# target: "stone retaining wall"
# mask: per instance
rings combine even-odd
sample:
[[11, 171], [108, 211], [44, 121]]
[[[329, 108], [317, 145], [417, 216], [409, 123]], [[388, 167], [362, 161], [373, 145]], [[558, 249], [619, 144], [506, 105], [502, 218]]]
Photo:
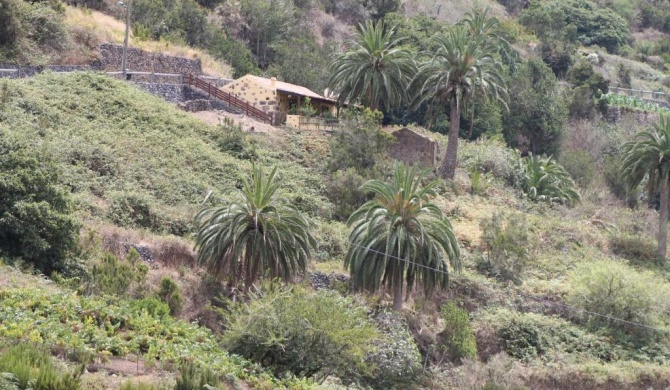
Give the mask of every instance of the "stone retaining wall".
[[[131, 71], [161, 73], [178, 74], [184, 74], [188, 73], [199, 75], [203, 74], [200, 59], [191, 59], [180, 57], [170, 56], [158, 53], [154, 53], [134, 48], [128, 48], [127, 52], [126, 69]], [[100, 59], [97, 65], [101, 70], [108, 71], [121, 71], [121, 66], [123, 54], [123, 46], [119, 45], [105, 44], [100, 45]], [[173, 78], [164, 78], [147, 75], [132, 75], [132, 81], [138, 82], [171, 83], [179, 83], [180, 80]]]
[[0, 69], [10, 69], [17, 70], [17, 72], [0, 72], [0, 78], [17, 78], [32, 77], [39, 73], [46, 71], [59, 72], [90, 71], [88, 70], [100, 70], [95, 65], [91, 66], [87, 65], [57, 65], [35, 66], [12, 65], [0, 64]]

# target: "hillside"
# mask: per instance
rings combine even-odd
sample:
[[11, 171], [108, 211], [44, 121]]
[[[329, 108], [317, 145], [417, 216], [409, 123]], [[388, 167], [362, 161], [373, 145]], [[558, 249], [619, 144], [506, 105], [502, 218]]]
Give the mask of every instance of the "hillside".
[[[302, 389], [663, 389], [670, 386], [670, 274], [663, 231], [664, 180], [670, 155], [658, 156], [670, 142], [670, 121], [666, 122], [669, 86], [670, 8], [663, 2], [566, 0], [477, 2], [406, 0], [279, 1], [133, 0], [131, 47], [203, 60], [204, 72], [221, 76], [262, 75], [324, 91], [333, 70], [341, 80], [332, 86], [355, 106], [338, 111], [338, 132], [300, 131], [284, 125], [258, 132], [219, 111], [187, 113], [131, 84], [93, 72], [45, 73], [25, 79], [0, 79], [0, 390], [95, 389], [107, 390]], [[0, 64], [88, 63], [96, 58], [100, 42], [122, 42], [124, 9], [111, 0], [87, 0], [74, 5], [51, 1], [0, 0]], [[377, 94], [350, 87], [364, 67], [330, 68], [331, 61], [346, 63], [357, 23], [380, 18], [395, 26], [396, 42], [371, 54], [380, 62], [394, 61], [415, 74], [401, 76], [402, 89]], [[434, 66], [446, 43], [481, 45], [470, 53], [481, 65], [453, 87], [465, 86], [460, 104], [451, 105], [453, 89], [430, 88], [430, 71], [449, 69], [451, 57]], [[420, 174], [390, 158], [404, 146], [404, 154], [434, 156], [432, 168]], [[449, 135], [459, 146], [453, 178], [441, 163], [449, 161]], [[416, 143], [397, 143], [392, 133], [406, 126]], [[654, 131], [654, 148], [635, 143], [642, 131]], [[630, 98], [610, 92], [615, 88], [646, 90]], [[290, 112], [316, 116], [308, 101]], [[493, 23], [478, 30], [469, 12]], [[467, 27], [452, 26], [465, 18]]]
[[[480, 141], [463, 144], [461, 169], [454, 187], [444, 187], [436, 201], [450, 217], [463, 251], [464, 272], [452, 276], [452, 289], [428, 301], [417, 295], [407, 318], [411, 328], [424, 329], [417, 341], [423, 351], [433, 355], [441, 327], [433, 313], [445, 300], [461, 302], [470, 311], [480, 358], [493, 364], [487, 369], [496, 371], [501, 358], [492, 358], [501, 348], [520, 360], [510, 375], [536, 389], [557, 381], [567, 388], [597, 388], [605, 378], [616, 388], [642, 387], [641, 378], [655, 378], [653, 383], [663, 383], [669, 373], [663, 362], [668, 356], [662, 347], [639, 349], [638, 342], [618, 341], [587, 325], [588, 319], [561, 305], [574, 287], [570, 274], [581, 266], [614, 261], [629, 274], [644, 276], [650, 266], [659, 275], [665, 275], [664, 269], [639, 262], [646, 241], [638, 236], [655, 229], [653, 211], [626, 209], [599, 184], [583, 192], [583, 203], [572, 209], [536, 204], [522, 198], [504, 182], [506, 177], [514, 174], [514, 154], [495, 141]], [[188, 308], [182, 315], [191, 318], [205, 314], [198, 308], [210, 295], [203, 295], [198, 278], [206, 276], [193, 268], [189, 254], [171, 258], [159, 247], [171, 241], [153, 234], [175, 233], [174, 226], [185, 226], [209, 190], [213, 191], [207, 202], [219, 203], [235, 191], [236, 183], [251, 164], [220, 150], [223, 128], [211, 127], [126, 84], [93, 74], [45, 75], [26, 80], [5, 82], [1, 128], [4, 136], [54, 160], [61, 174], [61, 183], [74, 195], [76, 215], [88, 230], [102, 236], [100, 241], [88, 241], [86, 262], [98, 260], [113, 238], [151, 244], [157, 266], [149, 271], [149, 290], [157, 288], [159, 276], [171, 275], [181, 286]], [[307, 214], [323, 220], [318, 236], [322, 259], [311, 267], [329, 272], [343, 272], [339, 253], [346, 247], [342, 225], [330, 220], [333, 207], [324, 196], [323, 161], [310, 156], [316, 150], [329, 147], [325, 136], [290, 133], [254, 136], [257, 163], [266, 165], [280, 164], [285, 195]], [[522, 285], [499, 281], [481, 273], [484, 240], [480, 224], [496, 213], [521, 216], [533, 243], [522, 267]], [[470, 178], [465, 174], [473, 164], [492, 165], [490, 186], [480, 195], [469, 194]], [[19, 286], [36, 283], [14, 271], [7, 271], [12, 283], [2, 282], [6, 301], [28, 293]], [[34, 321], [22, 317], [11, 337], [47, 340], [46, 328], [23, 327]], [[505, 334], [510, 331], [535, 333], [539, 344], [512, 344]], [[137, 204], [119, 202], [144, 200], [152, 224], [144, 226], [136, 216]], [[487, 379], [455, 376], [450, 385], [463, 388], [457, 383]], [[668, 282], [655, 279], [653, 288], [656, 294], [667, 290]], [[134, 351], [122, 346], [108, 352], [121, 356]], [[467, 370], [481, 370], [480, 363], [469, 363]], [[436, 373], [429, 386], [436, 386], [440, 374]], [[33, 299], [42, 300], [39, 287]], [[129, 230], [113, 228], [113, 222]], [[620, 244], [630, 239], [640, 243]], [[190, 235], [188, 228], [177, 233]], [[621, 133], [631, 124], [623, 123]], [[625, 247], [637, 244], [639, 249]]]

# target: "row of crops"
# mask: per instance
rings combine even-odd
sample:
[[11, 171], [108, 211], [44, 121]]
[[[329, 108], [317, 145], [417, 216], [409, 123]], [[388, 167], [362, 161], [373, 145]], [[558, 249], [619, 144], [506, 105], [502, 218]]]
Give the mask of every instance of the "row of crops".
[[638, 97], [618, 94], [610, 92], [611, 93], [603, 94], [600, 98], [601, 101], [605, 101], [608, 105], [612, 106], [629, 108], [635, 110], [651, 112], [661, 112], [670, 113], [670, 109], [662, 106], [657, 103], [646, 101]]

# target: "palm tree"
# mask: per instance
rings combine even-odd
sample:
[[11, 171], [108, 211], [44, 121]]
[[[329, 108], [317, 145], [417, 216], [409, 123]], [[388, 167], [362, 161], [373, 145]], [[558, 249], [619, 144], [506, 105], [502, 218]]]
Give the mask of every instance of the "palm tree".
[[451, 28], [444, 34], [433, 38], [437, 49], [431, 60], [421, 65], [417, 74], [412, 83], [412, 90], [416, 91], [413, 107], [417, 107], [423, 103], [427, 103], [432, 117], [450, 105], [450, 123], [447, 148], [440, 172], [444, 178], [453, 179], [457, 164], [458, 137], [461, 109], [476, 95], [498, 100], [506, 107], [507, 94], [502, 65], [494, 58], [497, 49], [489, 35], [479, 35], [463, 25], [458, 25]]
[[366, 203], [351, 215], [347, 223], [353, 227], [350, 236], [350, 246], [345, 259], [345, 267], [349, 268], [354, 287], [375, 292], [383, 286], [393, 290], [393, 306], [396, 311], [402, 309], [403, 295], [403, 286], [406, 282], [408, 294], [416, 283], [422, 283], [426, 295], [430, 295], [435, 288], [445, 288], [448, 282], [448, 272], [445, 254], [454, 269], [460, 270], [459, 247], [450, 222], [438, 207], [429, 200], [435, 193], [436, 180], [422, 188], [418, 188], [428, 171], [424, 170], [419, 172], [416, 166], [409, 168], [403, 165], [397, 165], [391, 184], [375, 180], [367, 182], [361, 187], [362, 191], [374, 193], [376, 198]]
[[416, 71], [416, 66], [411, 51], [400, 47], [403, 38], [395, 38], [395, 27], [385, 28], [381, 19], [374, 24], [371, 20], [367, 20], [364, 26], [359, 24], [356, 37], [351, 43], [351, 49], [337, 57], [330, 65], [331, 76], [328, 83], [329, 88], [338, 94], [338, 103], [342, 105], [347, 102], [353, 103], [358, 100], [373, 111], [379, 109], [387, 110], [400, 105], [407, 97], [407, 88]]
[[561, 203], [568, 206], [572, 206], [580, 201], [580, 196], [575, 188], [575, 184], [567, 171], [550, 157], [544, 158], [531, 155], [526, 160], [521, 185], [528, 198], [534, 201], [543, 201], [549, 203]]
[[623, 156], [621, 174], [631, 188], [636, 188], [646, 177], [648, 181], [648, 188], [651, 199], [657, 188], [660, 193], [660, 208], [657, 255], [665, 260], [667, 251], [668, 221], [668, 204], [670, 187], [667, 183], [670, 179], [670, 117], [666, 114], [661, 114], [658, 123], [649, 131], [641, 132], [638, 136], [639, 140], [626, 143], [622, 146]]
[[310, 231], [311, 223], [292, 207], [277, 200], [275, 194], [279, 186], [276, 166], [266, 178], [261, 168], [254, 165], [250, 180], [245, 179], [239, 202], [232, 202], [226, 206], [203, 209], [194, 217], [197, 230], [196, 245], [198, 252], [198, 262], [205, 265], [217, 275], [225, 275], [233, 285], [243, 281], [246, 288], [265, 273], [270, 277], [290, 280], [296, 273], [304, 271], [311, 256], [311, 250], [317, 245]]

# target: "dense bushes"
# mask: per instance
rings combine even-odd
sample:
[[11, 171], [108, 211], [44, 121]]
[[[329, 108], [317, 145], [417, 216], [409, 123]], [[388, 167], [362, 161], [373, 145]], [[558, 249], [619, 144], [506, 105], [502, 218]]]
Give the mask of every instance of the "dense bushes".
[[603, 260], [582, 265], [569, 274], [569, 286], [567, 298], [569, 303], [581, 309], [594, 312], [624, 320], [620, 321], [600, 316], [585, 316], [584, 321], [591, 327], [595, 329], [606, 328], [611, 330], [614, 334], [631, 336], [634, 341], [641, 343], [650, 343], [659, 335], [646, 328], [630, 325], [630, 321], [651, 327], [667, 325], [670, 314], [670, 286], [664, 281], [649, 271], [638, 271], [619, 262], [608, 260]]
[[157, 40], [162, 37], [172, 41], [183, 42], [192, 46], [205, 47], [213, 40], [213, 28], [207, 20], [207, 12], [200, 7], [194, 0], [172, 0], [168, 1], [146, 0], [133, 0], [132, 5], [131, 20], [134, 30], [148, 30], [149, 38]]
[[596, 163], [590, 154], [584, 151], [578, 150], [574, 151], [568, 150], [562, 153], [560, 157], [560, 163], [578, 185], [582, 188], [588, 188], [591, 183], [593, 182], [597, 175], [596, 168]]
[[523, 313], [513, 312], [506, 309], [500, 309], [495, 312], [485, 314], [479, 321], [480, 332], [484, 328], [493, 327], [504, 351], [511, 356], [522, 361], [528, 361], [540, 357], [547, 360], [555, 359], [563, 353], [583, 353], [603, 361], [615, 360], [621, 352], [608, 338], [594, 335], [585, 331], [561, 318], [532, 313]]
[[559, 35], [574, 41], [578, 41], [585, 45], [597, 45], [605, 48], [611, 52], [615, 52], [631, 39], [627, 22], [613, 11], [588, 0], [554, 0], [537, 4], [522, 13], [519, 19], [521, 23], [530, 28], [542, 39], [555, 37]]
[[227, 316], [227, 330], [223, 336], [224, 343], [230, 351], [270, 368], [279, 377], [290, 374], [302, 377], [313, 377], [322, 379], [330, 375], [336, 375], [343, 379], [354, 379], [366, 371], [364, 356], [373, 349], [373, 343], [378, 336], [376, 328], [368, 319], [365, 309], [331, 291], [321, 290], [313, 293], [300, 286], [281, 287], [277, 284], [265, 284], [260, 290], [252, 294], [249, 302], [232, 303]]
[[656, 250], [656, 244], [654, 240], [644, 236], [624, 234], [613, 234], [610, 238], [609, 242], [613, 253], [630, 260], [635, 263], [642, 265], [652, 265], [659, 264], [663, 261], [658, 256]]
[[376, 389], [409, 388], [414, 384], [422, 369], [422, 357], [412, 335], [404, 322], [397, 314], [385, 309], [374, 318], [380, 330], [380, 337], [375, 343], [375, 349], [365, 357], [365, 361], [370, 371], [363, 377], [361, 382]]
[[59, 176], [55, 162], [46, 154], [32, 151], [17, 141], [10, 138], [0, 130], [0, 254], [12, 258], [24, 260], [46, 274], [56, 271], [63, 273], [69, 272], [67, 255], [74, 248], [79, 230], [79, 224], [73, 217], [70, 197], [59, 185]]

